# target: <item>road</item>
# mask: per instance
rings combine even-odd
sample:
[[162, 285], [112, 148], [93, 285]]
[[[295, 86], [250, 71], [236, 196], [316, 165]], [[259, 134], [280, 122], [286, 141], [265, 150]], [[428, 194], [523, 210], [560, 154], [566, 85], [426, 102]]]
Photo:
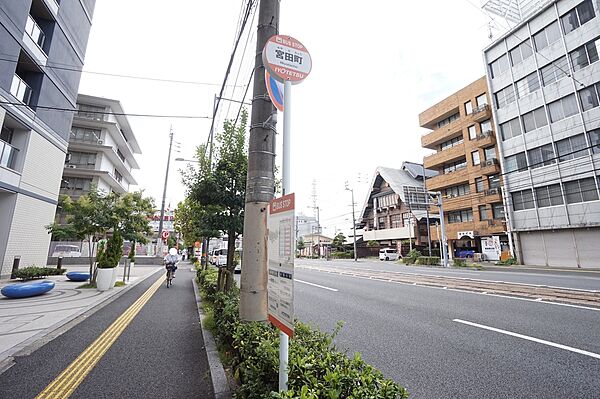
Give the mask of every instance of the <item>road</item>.
[[[600, 309], [543, 303], [530, 300], [365, 279], [310, 270], [302, 266], [334, 264], [338, 267], [357, 267], [354, 262], [324, 262], [298, 260], [295, 275], [295, 311], [297, 318], [331, 331], [339, 319], [346, 323], [335, 343], [350, 352], [360, 351], [366, 360], [409, 390], [413, 398], [600, 398]], [[540, 284], [591, 290], [600, 290], [600, 276], [595, 273], [517, 273], [502, 271], [445, 270], [409, 267], [364, 261], [358, 263], [364, 268], [493, 280]]]
[[[66, 386], [75, 386], [71, 398], [210, 398], [214, 397], [203, 339], [198, 317], [192, 283], [193, 272], [180, 268], [172, 288], [166, 289], [162, 271], [139, 284], [74, 327], [27, 356], [16, 358], [16, 364], [0, 375], [0, 398], [33, 398], [42, 392], [54, 381], [59, 381]], [[77, 363], [77, 359], [98, 361], [90, 368], [81, 363]], [[129, 324], [113, 324], [122, 316], [128, 316]], [[115, 340], [108, 348], [95, 346], [98, 341], [105, 346], [111, 339]], [[66, 398], [70, 395], [51, 395], [42, 397]], [[63, 370], [73, 371], [61, 378]], [[80, 385], [75, 385], [76, 381], [83, 374]], [[140, 311], [135, 315], [131, 309]], [[84, 358], [77, 357], [85, 352]]]

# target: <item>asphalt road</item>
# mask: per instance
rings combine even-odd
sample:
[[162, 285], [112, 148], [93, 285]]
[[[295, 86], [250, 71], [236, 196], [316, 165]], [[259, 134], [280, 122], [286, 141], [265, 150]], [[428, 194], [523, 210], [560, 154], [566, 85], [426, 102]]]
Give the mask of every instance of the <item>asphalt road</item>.
[[[524, 300], [356, 278], [308, 270], [298, 266], [295, 273], [295, 311], [297, 318], [331, 331], [339, 319], [346, 323], [335, 342], [351, 354], [359, 351], [368, 362], [383, 371], [385, 375], [406, 387], [415, 398], [600, 398], [600, 311]], [[532, 275], [502, 274], [502, 280], [534, 281], [538, 284], [551, 281], [553, 285], [598, 288], [596, 278], [582, 275], [567, 276], [563, 282], [558, 275]], [[502, 272], [488, 272], [475, 278], [491, 278]], [[473, 271], [441, 271], [456, 278], [456, 272], [469, 274]], [[381, 269], [397, 265], [373, 265]]]
[[551, 270], [539, 268], [525, 269], [503, 269], [495, 266], [493, 270], [460, 269], [454, 268], [446, 269], [438, 267], [409, 266], [389, 261], [367, 260], [361, 259], [357, 262], [350, 260], [321, 261], [317, 260], [297, 259], [296, 266], [309, 265], [331, 266], [341, 267], [391, 271], [426, 275], [445, 276], [457, 278], [468, 278], [492, 281], [499, 281], [515, 283], [544, 285], [548, 286], [600, 291], [600, 270]]
[[[74, 392], [72, 398], [214, 398], [192, 284], [193, 273], [180, 267], [173, 286], [167, 289], [163, 284], [141, 310]], [[104, 331], [156, 281], [160, 275], [156, 274], [138, 285], [79, 324], [56, 338], [28, 356], [17, 358], [15, 365], [0, 375], [0, 398], [34, 398]]]

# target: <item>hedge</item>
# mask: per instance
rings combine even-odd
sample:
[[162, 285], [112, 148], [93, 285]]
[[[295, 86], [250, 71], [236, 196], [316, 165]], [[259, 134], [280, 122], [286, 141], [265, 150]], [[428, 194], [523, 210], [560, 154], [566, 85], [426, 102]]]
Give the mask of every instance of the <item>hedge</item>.
[[432, 256], [421, 256], [417, 258], [416, 264], [423, 265], [439, 265], [440, 261], [440, 257]]
[[408, 398], [408, 393], [399, 385], [383, 376], [381, 372], [364, 362], [359, 354], [349, 357], [334, 346], [333, 340], [341, 325], [332, 333], [325, 333], [303, 323], [296, 322], [294, 338], [290, 339], [288, 392], [278, 393], [279, 341], [279, 331], [270, 324], [256, 322], [242, 323], [239, 318], [239, 293], [238, 288], [227, 294], [216, 291], [216, 270], [211, 268], [197, 273], [203, 299], [212, 309], [215, 327], [215, 335], [222, 350], [227, 353], [230, 367], [239, 386], [235, 393], [236, 398], [260, 399], [267, 398], [298, 398], [307, 399], [330, 398], [364, 398], [403, 399]]
[[44, 278], [48, 276], [55, 275], [61, 275], [66, 272], [66, 269], [61, 269], [46, 267], [41, 267], [32, 266], [19, 269], [15, 272], [15, 278], [20, 279], [25, 281], [40, 278]]

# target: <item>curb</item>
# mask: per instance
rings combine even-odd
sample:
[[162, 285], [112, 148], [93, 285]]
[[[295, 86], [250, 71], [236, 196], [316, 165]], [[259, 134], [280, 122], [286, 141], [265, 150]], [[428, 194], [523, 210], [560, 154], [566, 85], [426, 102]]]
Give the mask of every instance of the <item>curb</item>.
[[127, 285], [121, 290], [100, 303], [94, 305], [90, 305], [81, 312], [61, 320], [24, 341], [0, 354], [0, 375], [15, 364], [14, 358], [29, 355], [46, 344], [69, 330], [87, 318], [123, 295], [131, 289], [152, 276], [163, 269], [160, 270], [150, 273], [131, 284]]
[[197, 283], [194, 276], [192, 280], [196, 302], [206, 353], [207, 355], [215, 399], [232, 399], [232, 394], [229, 385], [219, 354], [214, 337], [211, 332], [205, 329], [203, 321], [204, 317], [205, 316], [201, 306], [201, 300]]

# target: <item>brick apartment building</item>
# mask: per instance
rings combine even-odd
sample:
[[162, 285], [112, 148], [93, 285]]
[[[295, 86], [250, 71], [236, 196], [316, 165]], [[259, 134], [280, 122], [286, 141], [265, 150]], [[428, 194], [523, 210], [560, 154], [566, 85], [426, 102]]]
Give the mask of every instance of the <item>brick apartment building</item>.
[[[505, 220], [502, 190], [502, 180], [496, 145], [496, 137], [486, 82], [486, 78], [482, 77], [455, 93], [424, 111], [419, 116], [420, 127], [431, 130], [421, 137], [422, 147], [437, 151], [423, 159], [425, 168], [437, 171], [437, 175], [426, 179], [427, 191], [438, 191], [442, 193], [445, 216], [445, 232], [447, 237], [450, 256], [462, 257], [476, 253], [484, 253], [488, 259], [498, 259], [502, 253], [506, 258], [510, 252]], [[434, 239], [438, 237], [436, 227], [431, 227], [431, 235]]]

